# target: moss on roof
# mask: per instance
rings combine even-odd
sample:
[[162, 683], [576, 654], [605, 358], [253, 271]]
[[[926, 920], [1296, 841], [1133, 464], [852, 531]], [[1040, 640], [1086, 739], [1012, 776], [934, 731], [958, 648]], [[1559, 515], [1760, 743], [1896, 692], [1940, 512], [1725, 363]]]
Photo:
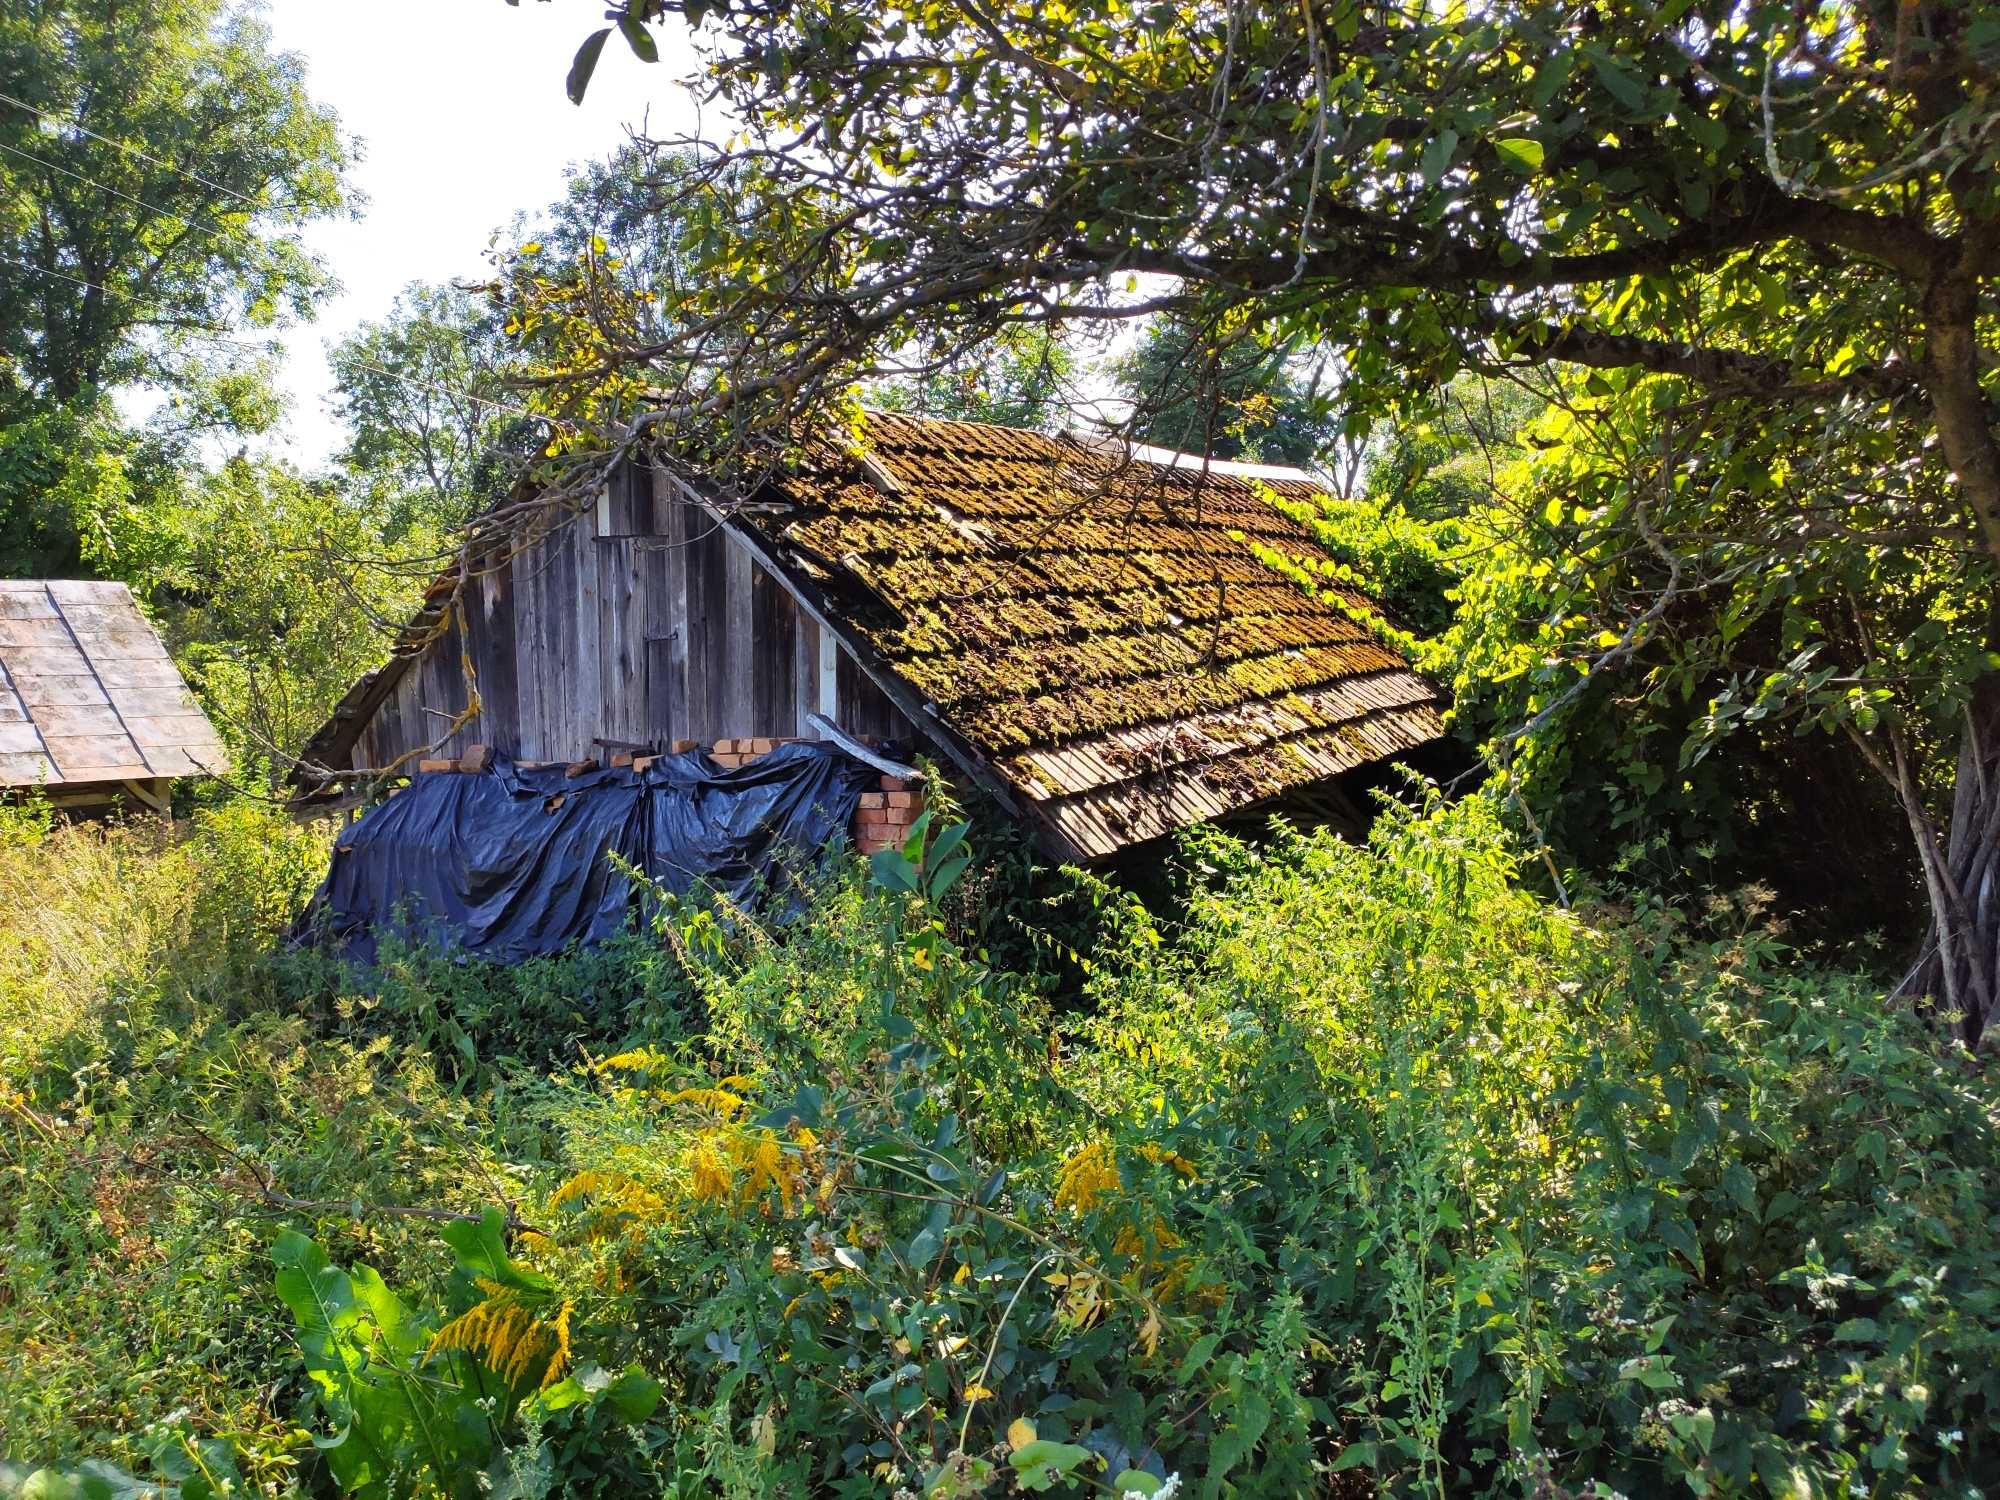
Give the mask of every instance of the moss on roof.
[[1252, 481], [1230, 473], [1128, 460], [1070, 439], [969, 423], [870, 412], [864, 429], [868, 471], [850, 455], [833, 455], [775, 487], [784, 507], [757, 522], [769, 539], [838, 572], [845, 597], [863, 590], [871, 606], [850, 618], [874, 652], [1083, 853], [1097, 854], [1433, 739], [1441, 732], [1438, 694], [1356, 616], [1373, 608], [1351, 590], [1317, 598], [1258, 557], [1259, 547], [1311, 566], [1331, 559], [1271, 498], [1310, 502], [1317, 488], [1303, 473]]

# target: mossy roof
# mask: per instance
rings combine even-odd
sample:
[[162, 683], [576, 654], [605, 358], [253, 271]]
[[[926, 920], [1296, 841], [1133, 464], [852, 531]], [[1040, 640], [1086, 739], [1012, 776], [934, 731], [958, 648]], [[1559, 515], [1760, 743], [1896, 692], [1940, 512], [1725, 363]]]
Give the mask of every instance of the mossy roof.
[[1310, 502], [1318, 488], [1302, 471], [1135, 458], [1076, 440], [984, 425], [871, 411], [862, 434], [867, 462], [842, 452], [781, 481], [738, 525], [755, 525], [768, 550], [790, 557], [884, 668], [920, 696], [925, 712], [978, 754], [1074, 852], [1091, 858], [1423, 744], [1442, 733], [1440, 695], [1366, 622], [1380, 611], [1350, 588], [1305, 589], [1273, 564], [1279, 557], [1317, 572], [1329, 556], [1272, 498]]

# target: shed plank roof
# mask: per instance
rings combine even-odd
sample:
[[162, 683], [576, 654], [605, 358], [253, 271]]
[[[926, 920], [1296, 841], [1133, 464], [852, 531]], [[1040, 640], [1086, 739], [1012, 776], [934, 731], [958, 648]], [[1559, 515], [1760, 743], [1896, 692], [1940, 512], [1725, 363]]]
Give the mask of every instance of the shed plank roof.
[[193, 701], [165, 649], [123, 584], [73, 580], [0, 580], [0, 786], [77, 784], [185, 775], [226, 769], [227, 759], [216, 731]]
[[[1203, 462], [1153, 449], [1114, 454], [1075, 440], [987, 425], [869, 412], [857, 452], [833, 447], [760, 491], [749, 509], [710, 493], [714, 513], [855, 649], [864, 669], [952, 753], [1023, 807], [1059, 848], [1090, 859], [1426, 743], [1442, 734], [1441, 697], [1370, 625], [1380, 612], [1362, 594], [1336, 585], [1309, 592], [1274, 564], [1281, 558], [1314, 571], [1332, 560], [1275, 500], [1310, 505], [1319, 487], [1300, 470]], [[403, 671], [428, 648], [455, 575], [439, 579], [387, 665], [359, 681], [301, 755], [306, 764], [337, 768]]]
[[869, 464], [838, 453], [774, 485], [785, 505], [731, 523], [754, 526], [861, 633], [884, 667], [922, 694], [936, 721], [959, 736], [1074, 850], [1090, 858], [1425, 743], [1441, 735], [1441, 698], [1368, 623], [1379, 611], [1349, 588], [1303, 589], [1274, 564], [1280, 558], [1315, 571], [1330, 559], [1303, 526], [1272, 500], [1310, 504], [1319, 486], [1300, 470], [1215, 465], [1158, 452], [1113, 453], [1070, 439], [976, 424], [869, 412], [862, 437]]

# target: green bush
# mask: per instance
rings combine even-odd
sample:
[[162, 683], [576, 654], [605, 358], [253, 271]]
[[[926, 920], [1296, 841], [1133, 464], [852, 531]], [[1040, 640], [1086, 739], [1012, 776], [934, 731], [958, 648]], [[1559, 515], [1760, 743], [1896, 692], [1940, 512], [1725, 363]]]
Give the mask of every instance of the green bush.
[[[1525, 893], [1491, 807], [1476, 802], [1383, 818], [1370, 848], [1286, 835], [1262, 851], [1214, 837], [1188, 847], [1197, 890], [1171, 924], [1102, 889], [1109, 936], [1091, 962], [1093, 1004], [1055, 1048], [1032, 993], [957, 945], [936, 913], [964, 868], [958, 829], [821, 896], [814, 922], [787, 936], [684, 912], [668, 934], [710, 1019], [700, 1041], [609, 1056], [522, 1102], [553, 1143], [509, 1255], [538, 1280], [531, 1294], [490, 1278], [436, 1315], [511, 1330], [493, 1359], [550, 1381], [576, 1361], [655, 1380], [666, 1398], [635, 1434], [562, 1445], [530, 1401], [479, 1456], [485, 1472], [540, 1476], [538, 1494], [605, 1487], [645, 1452], [668, 1493], [961, 1495], [1005, 1489], [1292, 1496], [1350, 1477], [1400, 1493], [1609, 1485], [1624, 1493], [1830, 1493], [1972, 1483], [1992, 1460], [1994, 1090], [1857, 979], [1798, 971], [1754, 924], [1726, 944], [1693, 942], [1664, 911], [1572, 917]], [[404, 1353], [413, 1372], [448, 1381], [445, 1348]]]
[[[245, 1012], [159, 1009], [112, 1069], [50, 1070], [10, 1118], [8, 1254], [28, 1272], [3, 1294], [9, 1456], [71, 1464], [94, 1453], [136, 1469], [228, 1435], [250, 1487], [367, 1494], [967, 1495], [1024, 1492], [1291, 1496], [1315, 1492], [1719, 1494], [1972, 1493], [1995, 1463], [1995, 1086], [1860, 978], [1799, 965], [1748, 912], [1693, 928], [1659, 907], [1568, 914], [1526, 892], [1493, 806], [1385, 811], [1367, 848], [1281, 832], [1261, 848], [1207, 836], [1185, 846], [1186, 901], [1167, 919], [1104, 884], [1088, 890], [1102, 925], [1080, 1009], [1053, 1014], [1039, 976], [996, 972], [969, 939], [963, 828], [935, 832], [816, 893], [811, 920], [775, 931], [716, 909], [675, 908], [658, 935], [667, 1002], [510, 1013], [520, 997], [653, 983], [614, 952], [488, 995], [470, 966], [404, 980], [483, 1044], [562, 1035], [580, 1059], [552, 1073], [426, 1048], [414, 1005], [392, 1025], [266, 1009], [285, 983], [251, 967]], [[108, 1351], [139, 1338], [156, 1354], [123, 1370]], [[136, 1214], [106, 1188], [155, 1194]]]
[[313, 944], [272, 956], [268, 966], [273, 986], [288, 1007], [312, 1014], [326, 1031], [364, 1044], [381, 1037], [433, 1057], [443, 1075], [464, 1087], [495, 1085], [511, 1072], [566, 1068], [593, 1052], [680, 1040], [698, 1025], [698, 1002], [682, 966], [651, 932], [634, 931], [593, 949], [573, 949], [512, 964], [464, 956], [396, 936], [383, 937], [373, 965], [358, 966]]
[[14, 826], [0, 844], [0, 1257], [0, 1455], [21, 1469], [95, 1459], [184, 1486], [224, 1437], [256, 1493], [289, 1488], [300, 1457], [289, 1388], [296, 1379], [290, 1321], [269, 1294], [268, 1246], [277, 1226], [304, 1213], [340, 1253], [365, 1256], [425, 1289], [442, 1288], [444, 1264], [428, 1222], [399, 1210], [498, 1198], [511, 1174], [496, 1152], [492, 1111], [446, 1094], [422, 1054], [325, 1037], [284, 1007], [268, 956], [324, 867], [327, 837], [254, 800], [206, 808], [189, 822]]

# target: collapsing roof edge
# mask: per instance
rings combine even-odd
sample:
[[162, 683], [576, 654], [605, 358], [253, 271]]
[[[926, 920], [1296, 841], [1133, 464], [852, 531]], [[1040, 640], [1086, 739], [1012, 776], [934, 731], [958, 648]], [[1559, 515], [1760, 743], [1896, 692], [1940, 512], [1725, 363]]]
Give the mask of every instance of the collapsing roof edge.
[[[1335, 575], [1331, 558], [1287, 508], [1311, 507], [1322, 487], [1301, 469], [1222, 462], [976, 424], [870, 412], [865, 431], [866, 461], [784, 476], [769, 487], [777, 503], [736, 518], [822, 595], [820, 607], [840, 611], [878, 679], [892, 676], [922, 709], [916, 722], [942, 729], [1064, 850], [1089, 860], [1430, 742], [1442, 735], [1442, 694], [1414, 672], [1377, 629], [1382, 611]], [[1309, 590], [1287, 574], [1324, 580]]]

